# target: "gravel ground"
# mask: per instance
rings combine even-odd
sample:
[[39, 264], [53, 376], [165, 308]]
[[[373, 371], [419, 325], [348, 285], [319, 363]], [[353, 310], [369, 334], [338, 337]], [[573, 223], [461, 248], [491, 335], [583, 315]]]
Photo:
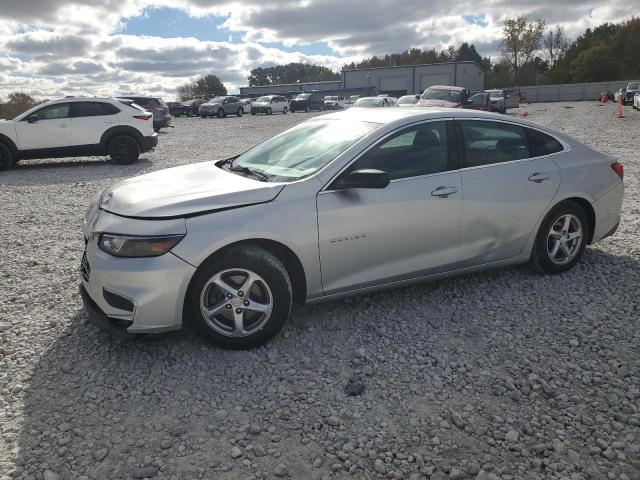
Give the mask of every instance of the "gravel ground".
[[564, 130], [592, 146], [615, 154], [625, 166], [627, 188], [621, 228], [615, 236], [587, 249], [583, 262], [562, 276], [538, 276], [521, 266], [298, 309], [283, 333], [266, 347], [249, 352], [221, 351], [187, 331], [128, 342], [116, 341], [86, 322], [78, 294], [78, 267], [83, 245], [79, 221], [91, 196], [97, 191], [125, 177], [176, 165], [230, 156], [309, 116], [304, 114], [218, 119], [176, 119], [174, 128], [161, 135], [159, 148], [134, 165], [122, 167], [98, 158], [26, 162], [0, 176], [0, 479], [156, 479], [376, 478], [415, 479], [640, 479], [640, 298], [637, 291], [640, 284], [640, 114], [628, 108], [626, 120], [615, 119], [615, 106], [586, 103], [528, 105], [529, 119]]

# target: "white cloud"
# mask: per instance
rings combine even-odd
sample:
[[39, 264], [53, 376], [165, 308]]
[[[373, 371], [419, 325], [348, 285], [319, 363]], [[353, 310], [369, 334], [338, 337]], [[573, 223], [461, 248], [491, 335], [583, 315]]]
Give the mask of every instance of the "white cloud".
[[[563, 24], [569, 35], [574, 36], [605, 21], [618, 21], [630, 17], [627, 1], [610, 0], [606, 3], [585, 4], [583, 0], [567, 0], [561, 4], [547, 0], [460, 0], [456, 3], [424, 0], [273, 0], [31, 0], [27, 1], [4, 1], [0, 13], [0, 97], [19, 89], [38, 96], [53, 97], [73, 94], [114, 95], [125, 93], [153, 93], [171, 97], [177, 86], [197, 76], [211, 72], [216, 73], [231, 90], [243, 85], [251, 68], [298, 61], [323, 64], [337, 71], [346, 63], [367, 56], [398, 51], [413, 47], [440, 49], [466, 41], [474, 44], [483, 55], [496, 54], [503, 20], [518, 15], [527, 15], [531, 20], [543, 16], [550, 25]], [[141, 15], [153, 7], [179, 8], [194, 17], [221, 16], [226, 18], [221, 28], [229, 29], [227, 41], [205, 41], [194, 38], [164, 38], [118, 34], [126, 19]], [[279, 42], [289, 47], [304, 46], [319, 42], [328, 45], [337, 55], [309, 55], [264, 46], [268, 43]], [[481, 17], [483, 22], [475, 23], [463, 20], [461, 12]]]

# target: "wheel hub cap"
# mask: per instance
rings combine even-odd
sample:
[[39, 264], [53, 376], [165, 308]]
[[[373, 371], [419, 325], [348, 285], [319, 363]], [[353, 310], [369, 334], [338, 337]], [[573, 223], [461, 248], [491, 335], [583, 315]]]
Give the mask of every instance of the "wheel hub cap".
[[557, 218], [553, 223], [549, 232], [547, 242], [547, 252], [549, 257], [552, 262], [558, 265], [564, 265], [572, 261], [577, 255], [580, 250], [583, 239], [583, 229], [579, 218], [573, 214], [564, 214]]

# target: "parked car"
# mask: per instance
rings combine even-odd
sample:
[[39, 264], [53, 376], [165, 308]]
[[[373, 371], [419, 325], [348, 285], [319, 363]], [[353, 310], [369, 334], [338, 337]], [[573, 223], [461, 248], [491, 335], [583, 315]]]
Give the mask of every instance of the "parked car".
[[184, 116], [189, 114], [189, 108], [182, 103], [178, 102], [167, 102], [168, 108], [169, 108], [169, 112], [171, 116], [176, 117]]
[[324, 107], [324, 99], [322, 95], [315, 93], [302, 93], [297, 96], [291, 100], [290, 105], [290, 110], [292, 113], [298, 111], [304, 111], [308, 112], [314, 110], [321, 111]]
[[111, 98], [67, 98], [41, 104], [10, 120], [0, 122], [0, 171], [12, 167], [16, 162], [27, 159], [109, 155], [115, 163], [126, 164], [135, 162], [140, 154], [154, 149], [158, 142], [158, 136], [153, 127], [153, 114], [145, 110], [130, 100], [121, 101]]
[[448, 107], [452, 108], [461, 107], [466, 103], [470, 95], [470, 91], [464, 87], [435, 85], [426, 89], [423, 93], [418, 103], [418, 106], [441, 107]]
[[404, 95], [399, 98], [397, 102], [398, 106], [403, 107], [412, 107], [417, 105], [419, 98], [420, 100], [420, 95]]
[[633, 81], [628, 83], [625, 89], [625, 93], [623, 99], [623, 104], [628, 105], [633, 105], [633, 101], [634, 95], [640, 91], [640, 81]]
[[351, 95], [348, 100], [346, 100], [345, 104], [348, 105], [352, 105], [362, 96], [358, 95]]
[[337, 96], [324, 96], [324, 103], [323, 110], [336, 110], [344, 108], [345, 102], [346, 101], [344, 96], [339, 95]]
[[355, 102], [352, 107], [355, 108], [376, 108], [397, 106], [393, 100], [389, 97], [362, 97]]
[[[90, 321], [104, 327], [129, 333], [161, 332], [177, 329], [188, 319], [210, 340], [230, 348], [249, 348], [264, 344], [281, 330], [290, 315], [294, 302], [316, 302], [455, 275], [524, 263], [547, 275], [569, 271], [581, 258], [586, 246], [614, 233], [619, 223], [623, 192], [623, 167], [613, 157], [597, 152], [562, 133], [522, 119], [469, 110], [445, 111], [419, 108], [366, 110], [354, 108], [305, 121], [231, 159], [180, 166], [128, 179], [101, 192], [90, 204], [83, 223], [86, 248], [82, 261], [81, 292]], [[452, 145], [463, 154], [451, 155]]]
[[506, 102], [504, 90], [500, 89], [493, 89], [488, 91], [490, 99], [491, 105], [491, 110], [502, 114], [506, 113]]
[[509, 109], [510, 108], [518, 108], [520, 104], [520, 100], [522, 95], [522, 93], [519, 88], [508, 88], [504, 89], [505, 103], [505, 108]]
[[636, 92], [633, 98], [633, 108], [637, 110], [640, 110], [640, 92]]
[[238, 98], [234, 96], [219, 96], [199, 105], [199, 115], [203, 118], [215, 116], [222, 118], [229, 114], [233, 114], [240, 117], [244, 114], [244, 109]]
[[464, 108], [469, 109], [487, 111], [489, 112], [492, 111], [492, 104], [489, 92], [476, 92], [469, 97], [465, 103]]
[[168, 106], [161, 98], [157, 97], [131, 96], [127, 96], [126, 98], [131, 100], [135, 103], [153, 114], [153, 129], [157, 132], [164, 128], [168, 127], [171, 123], [171, 117]]
[[194, 99], [183, 102], [183, 104], [185, 107], [184, 114], [188, 116], [199, 116], [199, 106], [207, 101], [204, 99]]
[[251, 105], [253, 101], [251, 98], [243, 98], [239, 100], [245, 111], [250, 111]]
[[259, 113], [263, 113], [270, 115], [275, 112], [287, 114], [289, 105], [287, 100], [284, 96], [278, 95], [269, 95], [260, 97], [251, 104], [251, 116]]

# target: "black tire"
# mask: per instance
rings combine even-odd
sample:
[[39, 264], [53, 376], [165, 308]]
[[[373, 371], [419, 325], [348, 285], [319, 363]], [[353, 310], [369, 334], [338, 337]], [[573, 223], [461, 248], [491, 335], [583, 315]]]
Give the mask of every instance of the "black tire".
[[219, 109], [217, 113], [218, 118], [224, 118], [226, 115], [223, 109]]
[[266, 111], [267, 115], [272, 115], [272, 110], [270, 107], [266, 109], [268, 110]]
[[6, 145], [0, 142], [0, 171], [9, 169], [14, 166], [16, 162], [12, 150]]
[[[538, 231], [529, 262], [530, 267], [536, 272], [546, 274], [556, 274], [565, 272], [569, 270], [579, 261], [583, 254], [589, 239], [590, 226], [588, 218], [583, 208], [577, 203], [573, 201], [564, 201], [552, 208], [542, 222]], [[558, 219], [567, 214], [572, 214], [579, 220], [582, 231], [582, 236], [580, 245], [572, 260], [565, 264], [560, 265], [552, 261], [548, 250], [549, 234], [552, 227]]]
[[309, 113], [310, 109], [308, 105], [305, 107], [305, 112], [308, 113]]
[[251, 115], [254, 115], [255, 117], [256, 113], [257, 112], [252, 111], [251, 110]]
[[239, 117], [242, 117], [244, 112], [242, 108], [239, 108], [236, 114], [238, 118]]
[[138, 160], [140, 153], [140, 146], [136, 140], [136, 139], [129, 135], [118, 135], [111, 139], [109, 142], [107, 150], [109, 155], [114, 162], [120, 164], [131, 164]]
[[156, 132], [156, 133], [160, 131], [162, 129], [159, 127], [154, 127], [154, 132]]
[[[245, 246], [231, 249], [220, 255], [214, 255], [209, 259], [198, 269], [191, 282], [185, 298], [184, 321], [191, 321], [205, 337], [212, 342], [224, 348], [233, 349], [248, 349], [262, 346], [278, 334], [290, 316], [293, 302], [291, 281], [287, 271], [280, 261], [272, 254], [261, 248], [253, 246]], [[201, 295], [209, 280], [217, 274], [230, 269], [246, 269], [260, 276], [267, 285], [271, 292], [272, 309], [267, 321], [261, 328], [247, 336], [237, 337], [228, 336], [217, 331], [208, 324], [200, 310]], [[224, 296], [221, 302], [225, 303]]]
[[281, 113], [286, 114], [287, 114], [288, 110], [286, 106], [283, 108], [283, 112]]
[[207, 115], [203, 114], [200, 115], [202, 119], [207, 118]]

